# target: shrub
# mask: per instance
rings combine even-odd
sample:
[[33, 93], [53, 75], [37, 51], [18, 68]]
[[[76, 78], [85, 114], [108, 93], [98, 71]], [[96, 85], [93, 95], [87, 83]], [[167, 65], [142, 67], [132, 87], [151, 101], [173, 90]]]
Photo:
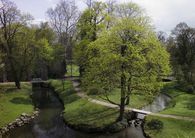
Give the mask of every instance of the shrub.
[[169, 105], [165, 108], [171, 108], [175, 107], [176, 103], [177, 102], [173, 99], [167, 104]]
[[195, 90], [194, 86], [185, 82], [179, 82], [179, 87], [178, 88], [179, 90], [187, 92], [189, 94], [193, 94], [195, 91]]
[[88, 91], [88, 95], [98, 95], [99, 93], [99, 89], [97, 88], [90, 88]]
[[192, 94], [194, 93], [194, 87], [191, 85], [187, 85], [186, 90], [187, 93]]
[[152, 130], [154, 130], [161, 131], [159, 130], [163, 129], [163, 122], [157, 119], [152, 119], [151, 121], [147, 123], [147, 127]]

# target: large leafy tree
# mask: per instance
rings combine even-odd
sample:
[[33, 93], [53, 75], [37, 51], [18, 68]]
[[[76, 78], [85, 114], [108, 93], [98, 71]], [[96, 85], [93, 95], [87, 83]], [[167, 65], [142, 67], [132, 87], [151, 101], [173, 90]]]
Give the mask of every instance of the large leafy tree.
[[34, 63], [36, 51], [34, 50], [36, 49], [35, 42], [35, 30], [31, 28], [26, 26], [22, 26], [20, 29], [20, 33], [19, 31], [15, 36], [13, 41], [14, 43], [13, 51], [12, 56], [13, 56], [15, 65], [14, 66], [16, 70], [15, 74], [17, 74], [19, 80], [29, 80], [31, 77], [33, 71], [32, 68], [33, 63]]
[[18, 10], [16, 5], [12, 2], [8, 0], [1, 0], [0, 15], [0, 38], [1, 48], [3, 52], [4, 54], [5, 52], [5, 57], [4, 61], [9, 64], [10, 70], [14, 80], [17, 88], [20, 88], [20, 74], [17, 73], [17, 68], [15, 65], [18, 63], [15, 63], [14, 54], [13, 55], [14, 51], [15, 43], [14, 41], [16, 36], [20, 31], [21, 27], [27, 24], [27, 23], [31, 18], [31, 16], [27, 15], [22, 15], [20, 11]]
[[[88, 57], [87, 48], [89, 43], [94, 41], [97, 39], [98, 35], [107, 24], [108, 27], [108, 12], [106, 12], [106, 4], [101, 2], [90, 1], [88, 4], [88, 7], [83, 13], [79, 19], [78, 23], [77, 24], [77, 37], [78, 39], [77, 44], [75, 48], [75, 57], [76, 61], [79, 66], [80, 71], [80, 75], [82, 76], [88, 63]], [[106, 21], [107, 19], [107, 23]]]
[[195, 29], [190, 27], [185, 23], [179, 23], [172, 32], [172, 34], [167, 43], [169, 52], [171, 53], [171, 59], [174, 73], [179, 81], [185, 82], [193, 86], [194, 85], [195, 77]]
[[53, 59], [53, 55], [52, 57], [53, 51], [53, 49], [49, 43], [47, 39], [43, 38], [36, 41], [35, 47], [36, 45], [35, 50], [36, 54], [35, 54], [34, 71], [34, 77], [39, 77], [43, 79], [48, 79], [48, 70], [49, 64]]
[[[118, 118], [118, 121], [122, 120], [124, 112], [125, 106], [129, 104], [130, 100], [130, 96], [132, 92], [137, 91], [143, 92], [148, 95], [152, 95], [157, 92], [161, 85], [161, 77], [165, 75], [169, 72], [169, 56], [165, 49], [161, 45], [151, 27], [148, 22], [148, 18], [144, 17], [139, 8], [133, 3], [129, 3], [127, 7], [126, 5], [121, 5], [120, 9], [120, 13], [116, 19], [115, 25], [108, 30], [104, 31], [97, 40], [89, 45], [88, 50], [90, 56], [89, 64], [87, 67], [83, 81], [86, 86], [94, 86], [100, 88], [105, 92], [106, 99], [110, 102], [119, 106], [120, 110], [120, 114]], [[110, 100], [106, 94], [116, 88], [120, 88], [120, 103], [116, 103]]]

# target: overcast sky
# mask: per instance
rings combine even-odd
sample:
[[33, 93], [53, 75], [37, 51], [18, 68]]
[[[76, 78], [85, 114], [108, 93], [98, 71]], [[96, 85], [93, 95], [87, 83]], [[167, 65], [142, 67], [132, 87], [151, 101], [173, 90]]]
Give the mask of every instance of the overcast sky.
[[[125, 2], [132, 1], [138, 3], [141, 7], [145, 9], [147, 13], [151, 18], [154, 25], [158, 32], [160, 30], [168, 33], [180, 22], [185, 22], [190, 26], [195, 27], [195, 7], [194, 9], [195, 1], [193, 0], [118, 0], [116, 1]], [[58, 1], [59, 0], [13, 0], [17, 5], [23, 12], [27, 12], [34, 16], [36, 22], [43, 21], [47, 18], [45, 13], [46, 12], [48, 8], [53, 7], [55, 6]], [[84, 7], [83, 0], [76, 0], [76, 1], [81, 9]]]

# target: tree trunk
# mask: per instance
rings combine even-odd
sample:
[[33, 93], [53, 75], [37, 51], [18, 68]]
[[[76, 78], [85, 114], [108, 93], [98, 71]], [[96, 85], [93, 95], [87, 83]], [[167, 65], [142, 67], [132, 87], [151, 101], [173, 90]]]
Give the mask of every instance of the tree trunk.
[[72, 74], [73, 72], [72, 60], [71, 61], [71, 77], [74, 75]]
[[123, 119], [124, 114], [125, 110], [125, 98], [123, 97], [124, 98], [121, 97], [120, 109], [120, 113], [118, 119], [117, 117], [117, 121], [122, 121]]
[[21, 89], [20, 82], [18, 79], [16, 80], [15, 81], [15, 86], [19, 89]]
[[79, 66], [79, 69], [80, 77], [82, 77], [85, 70], [86, 69], [82, 66]]
[[18, 73], [15, 68], [12, 58], [9, 56], [8, 55], [8, 59], [10, 64], [12, 76], [14, 77], [15, 86], [19, 89], [21, 89], [20, 82], [18, 75]]
[[[125, 69], [125, 64], [123, 61], [121, 64], [121, 99], [120, 103], [121, 101], [120, 106], [120, 114], [117, 120], [118, 121], [122, 121], [123, 119], [125, 108], [126, 94], [126, 84]], [[121, 47], [121, 56], [124, 57], [125, 55], [126, 47], [127, 46], [123, 45]]]
[[6, 68], [4, 65], [3, 70], [3, 82], [7, 82], [7, 72], [5, 68]]

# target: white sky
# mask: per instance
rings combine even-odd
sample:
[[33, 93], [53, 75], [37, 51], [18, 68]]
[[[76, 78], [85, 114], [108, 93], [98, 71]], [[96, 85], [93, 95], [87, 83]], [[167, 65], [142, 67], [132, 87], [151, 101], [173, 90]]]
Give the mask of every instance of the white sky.
[[[141, 7], [145, 9], [147, 13], [151, 18], [154, 25], [158, 32], [160, 30], [168, 33], [180, 22], [185, 22], [190, 26], [195, 27], [195, 9], [194, 4], [195, 6], [195, 0], [116, 0], [119, 2], [125, 2], [132, 1], [139, 4]], [[46, 16], [45, 12], [46, 12], [48, 8], [53, 7], [55, 6], [58, 1], [59, 0], [13, 0], [19, 8], [21, 11], [31, 13], [29, 14], [33, 15], [36, 21], [37, 22], [46, 20]], [[79, 8], [83, 8], [84, 7], [83, 0], [75, 0], [78, 4]]]

